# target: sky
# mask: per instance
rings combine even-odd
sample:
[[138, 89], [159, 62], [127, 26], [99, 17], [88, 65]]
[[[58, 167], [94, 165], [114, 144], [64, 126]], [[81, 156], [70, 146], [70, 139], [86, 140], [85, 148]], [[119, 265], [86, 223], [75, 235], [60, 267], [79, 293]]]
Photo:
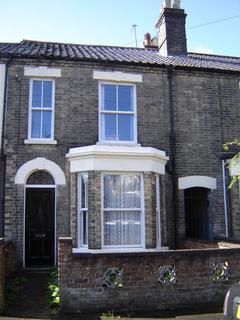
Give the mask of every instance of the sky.
[[[155, 25], [160, 12], [160, 6], [164, 0], [40, 0], [0, 0], [0, 42], [18, 42], [24, 39], [59, 42], [69, 43], [92, 44], [123, 46], [135, 46], [135, 36], [132, 25], [137, 24], [136, 30], [138, 46], [142, 46], [144, 33], [149, 32], [152, 36], [156, 35]], [[181, 0], [181, 6], [188, 15], [186, 20], [188, 51], [204, 52], [223, 55], [240, 56], [240, 0]], [[225, 20], [220, 22], [208, 24], [217, 20]]]

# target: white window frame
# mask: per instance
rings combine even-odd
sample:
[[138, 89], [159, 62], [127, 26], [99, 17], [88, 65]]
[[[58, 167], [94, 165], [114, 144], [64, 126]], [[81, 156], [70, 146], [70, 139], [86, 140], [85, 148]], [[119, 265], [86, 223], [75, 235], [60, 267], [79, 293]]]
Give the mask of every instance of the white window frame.
[[[32, 141], [39, 142], [54, 142], [54, 123], [55, 103], [55, 81], [54, 79], [46, 78], [31, 78], [30, 81], [29, 100], [29, 107], [28, 126], [28, 140], [25, 140], [25, 143], [28, 143]], [[32, 101], [33, 85], [33, 81], [40, 81], [42, 82], [47, 81], [51, 81], [52, 83], [52, 108], [32, 108]], [[33, 138], [32, 135], [32, 110], [46, 111], [50, 111], [52, 112], [51, 123], [51, 137], [49, 138]]]
[[[82, 187], [81, 178], [83, 174], [89, 174], [86, 172], [82, 172], [78, 174], [78, 223], [77, 227], [78, 239], [78, 247], [87, 249], [88, 247], [88, 185], [87, 183], [87, 187], [85, 191], [85, 205], [87, 204], [83, 209], [82, 204]], [[87, 242], [85, 245], [83, 242], [83, 212], [86, 212], [86, 226]]]
[[[144, 197], [144, 181], [143, 174], [138, 172], [114, 172], [110, 171], [112, 172], [102, 172], [101, 175], [101, 224], [102, 236], [101, 234], [102, 242], [102, 249], [110, 250], [115, 248], [116, 249], [124, 249], [128, 250], [132, 252], [132, 249], [137, 248], [141, 248], [141, 249], [145, 248], [145, 218]], [[106, 211], [140, 211], [141, 219], [140, 218], [141, 224], [141, 244], [139, 245], [105, 245], [104, 242], [104, 212]], [[104, 176], [107, 175], [133, 175], [131, 174], [140, 176], [140, 180], [141, 200], [141, 208], [109, 208], [105, 209], [104, 206]]]
[[[136, 88], [136, 84], [132, 83], [120, 82], [105, 81], [101, 81], [98, 85], [98, 99], [99, 119], [99, 143], [116, 144], [137, 144], [137, 103]], [[102, 114], [115, 114], [113, 115], [126, 114], [133, 115], [133, 139], [132, 141], [112, 140], [104, 140], [102, 137], [102, 133], [101, 118]], [[102, 85], [129, 86], [133, 87], [133, 111], [110, 111], [102, 110]]]
[[155, 176], [156, 186], [155, 190], [156, 194], [156, 248], [161, 248], [161, 191], [160, 180], [160, 176], [158, 175]]

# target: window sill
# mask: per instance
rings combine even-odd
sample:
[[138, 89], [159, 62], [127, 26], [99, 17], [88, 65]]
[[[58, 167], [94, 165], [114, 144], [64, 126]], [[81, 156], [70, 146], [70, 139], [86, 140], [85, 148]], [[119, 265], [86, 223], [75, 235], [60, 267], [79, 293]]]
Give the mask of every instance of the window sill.
[[39, 144], [43, 145], [41, 144], [50, 145], [55, 145], [57, 144], [57, 140], [48, 139], [44, 140], [43, 138], [43, 140], [39, 139], [40, 140], [30, 139], [25, 139], [24, 142], [24, 144], [33, 144], [37, 145]]
[[115, 254], [128, 253], [132, 254], [139, 253], [155, 253], [169, 250], [169, 248], [167, 247], [162, 247], [160, 248], [149, 249], [139, 248], [131, 248], [113, 249], [115, 248], [107, 249], [97, 249], [79, 248], [73, 248], [72, 251], [73, 254], [91, 254], [95, 255], [102, 254]]
[[95, 143], [98, 145], [105, 145], [120, 146], [128, 146], [137, 147], [141, 147], [141, 144], [134, 142], [125, 142], [115, 141], [117, 142], [111, 141], [100, 141]]

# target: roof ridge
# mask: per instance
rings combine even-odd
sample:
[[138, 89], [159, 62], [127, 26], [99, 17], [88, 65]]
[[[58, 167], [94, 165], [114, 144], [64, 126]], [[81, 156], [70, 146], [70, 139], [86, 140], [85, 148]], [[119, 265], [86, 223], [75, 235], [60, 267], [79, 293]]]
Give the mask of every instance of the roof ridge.
[[[68, 45], [80, 46], [95, 47], [102, 47], [115, 48], [128, 49], [145, 50], [149, 48], [135, 47], [122, 46], [114, 45], [109, 45], [95, 44], [91, 44], [73, 43], [61, 42], [51, 41], [33, 40], [28, 39], [24, 39], [19, 43], [24, 43], [29, 42], [38, 44], [42, 43], [51, 44]], [[18, 44], [17, 42], [16, 44]], [[151, 49], [152, 51], [152, 48]]]
[[188, 54], [194, 55], [198, 55], [210, 57], [213, 56], [211, 57], [216, 57], [227, 58], [240, 59], [240, 57], [227, 55], [213, 54], [204, 53], [198, 52], [200, 53], [196, 52], [189, 52], [186, 54], [190, 55]]

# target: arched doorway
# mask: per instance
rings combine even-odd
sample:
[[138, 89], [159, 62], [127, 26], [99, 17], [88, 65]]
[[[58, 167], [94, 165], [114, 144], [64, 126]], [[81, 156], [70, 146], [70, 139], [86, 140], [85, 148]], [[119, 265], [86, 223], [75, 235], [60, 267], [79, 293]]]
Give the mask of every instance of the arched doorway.
[[209, 193], [209, 189], [201, 187], [195, 187], [189, 188], [184, 190], [185, 217], [186, 237], [207, 240], [209, 239]]
[[45, 171], [39, 170], [31, 174], [26, 181], [25, 190], [25, 267], [42, 266], [50, 266], [54, 265], [55, 255], [55, 182], [52, 176]]

